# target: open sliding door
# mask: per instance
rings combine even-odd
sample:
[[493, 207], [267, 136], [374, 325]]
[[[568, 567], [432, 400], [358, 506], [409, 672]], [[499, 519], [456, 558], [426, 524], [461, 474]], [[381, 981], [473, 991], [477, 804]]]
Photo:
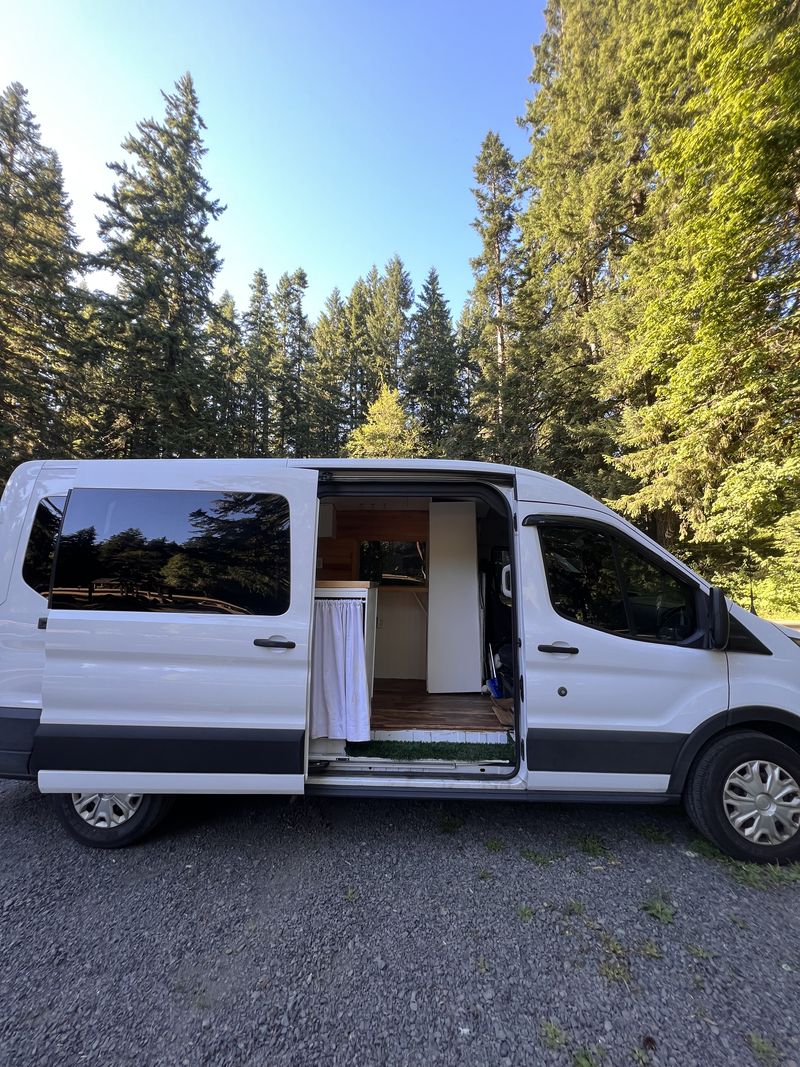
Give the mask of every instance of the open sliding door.
[[81, 462], [66, 505], [46, 623], [43, 710], [32, 760], [43, 792], [120, 791], [150, 793], [209, 792], [301, 793], [304, 787], [306, 726], [317, 511], [317, 472], [267, 460], [167, 460], [161, 461]]

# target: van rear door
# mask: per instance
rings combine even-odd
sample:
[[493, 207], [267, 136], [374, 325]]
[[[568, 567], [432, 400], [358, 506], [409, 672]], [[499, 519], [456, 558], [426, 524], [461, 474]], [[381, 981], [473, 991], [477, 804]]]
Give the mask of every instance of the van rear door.
[[288, 469], [284, 460], [165, 460], [80, 463], [66, 507], [56, 560], [46, 630], [42, 717], [31, 762], [44, 792], [302, 792], [304, 787], [307, 709], [317, 507], [315, 470]]

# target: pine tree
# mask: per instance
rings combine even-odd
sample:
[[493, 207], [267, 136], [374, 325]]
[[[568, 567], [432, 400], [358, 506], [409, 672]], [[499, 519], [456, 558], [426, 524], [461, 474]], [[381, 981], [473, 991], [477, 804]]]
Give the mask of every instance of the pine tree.
[[356, 458], [412, 458], [423, 454], [419, 426], [416, 419], [407, 415], [403, 409], [398, 391], [383, 385], [376, 400], [370, 405], [365, 422], [349, 435], [346, 446], [347, 455]]
[[372, 307], [371, 293], [364, 279], [359, 278], [353, 286], [345, 305], [348, 363], [346, 381], [346, 398], [348, 414], [348, 431], [352, 431], [364, 421], [370, 406], [378, 396], [381, 381], [379, 373], [373, 362], [373, 348], [369, 330], [369, 318]]
[[206, 375], [207, 393], [204, 408], [206, 426], [203, 451], [205, 455], [221, 457], [239, 455], [243, 450], [242, 404], [244, 388], [244, 370], [241, 332], [232, 295], [226, 291], [222, 296], [208, 327], [206, 346], [207, 371]]
[[308, 453], [310, 435], [308, 401], [304, 389], [308, 367], [313, 357], [310, 326], [302, 304], [308, 283], [306, 274], [301, 268], [289, 274], [285, 272], [278, 280], [273, 302], [277, 331], [278, 347], [269, 373], [274, 384], [273, 417], [274, 436], [272, 450], [273, 455], [304, 455]]
[[447, 455], [448, 441], [459, 415], [463, 412], [463, 402], [459, 386], [459, 363], [453, 326], [448, 306], [441, 289], [437, 271], [432, 267], [423, 285], [411, 322], [411, 339], [404, 369], [403, 380], [406, 404], [411, 413], [420, 420], [421, 440], [428, 454], [434, 456]]
[[[474, 170], [477, 186], [473, 191], [479, 213], [473, 224], [481, 239], [481, 253], [471, 261], [475, 277], [474, 298], [477, 306], [484, 308], [492, 344], [486, 336], [476, 350], [481, 372], [477, 400], [486, 423], [498, 428], [501, 438], [504, 408], [504, 391], [513, 327], [512, 304], [519, 268], [517, 212], [519, 197], [516, 163], [496, 132], [490, 131], [484, 139]], [[496, 454], [501, 450], [498, 443], [490, 442], [489, 451]]]
[[267, 456], [271, 454], [275, 400], [275, 385], [271, 372], [277, 358], [278, 338], [273, 306], [266, 275], [259, 269], [255, 272], [250, 288], [250, 302], [243, 321], [243, 355], [240, 440], [243, 454], [250, 456]]
[[57, 154], [42, 145], [38, 128], [29, 106], [25, 88], [14, 82], [0, 95], [0, 341], [0, 484], [17, 462], [36, 456], [44, 457], [71, 450], [70, 416], [76, 407], [73, 378], [78, 369], [81, 344], [80, 300], [72, 281], [81, 264]]
[[194, 454], [202, 438], [204, 417], [201, 401], [206, 392], [203, 350], [205, 325], [213, 313], [212, 288], [220, 263], [217, 246], [207, 232], [209, 223], [219, 217], [223, 208], [213, 199], [201, 169], [204, 125], [190, 74], [183, 75], [172, 94], [164, 94], [165, 114], [163, 121], [144, 119], [122, 145], [129, 159], [109, 165], [116, 178], [111, 195], [98, 197], [107, 210], [100, 220], [100, 235], [105, 246], [97, 264], [118, 278], [117, 299], [110, 305], [105, 327], [111, 356], [107, 383], [108, 405], [113, 417], [106, 419], [114, 453], [133, 456]]
[[381, 381], [396, 389], [409, 337], [409, 314], [414, 298], [410, 277], [398, 255], [394, 256], [387, 264], [383, 275], [379, 275], [374, 266], [368, 275], [365, 282], [371, 299], [366, 321], [371, 350], [371, 364]]
[[304, 393], [308, 399], [310, 418], [309, 447], [308, 454], [315, 456], [339, 456], [348, 431], [348, 413], [346, 376], [349, 360], [346, 309], [339, 290], [334, 288], [313, 330], [314, 361], [307, 370]]

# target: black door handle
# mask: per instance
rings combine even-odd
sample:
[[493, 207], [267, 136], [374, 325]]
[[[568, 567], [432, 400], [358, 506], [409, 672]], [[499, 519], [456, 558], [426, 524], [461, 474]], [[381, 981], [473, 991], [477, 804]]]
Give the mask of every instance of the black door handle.
[[548, 644], [538, 644], [538, 650], [542, 652], [556, 654], [566, 654], [575, 655], [579, 653], [579, 648], [572, 646]]
[[294, 649], [296, 646], [296, 642], [288, 640], [276, 639], [269, 638], [265, 639], [256, 638], [253, 643], [256, 647], [277, 648]]

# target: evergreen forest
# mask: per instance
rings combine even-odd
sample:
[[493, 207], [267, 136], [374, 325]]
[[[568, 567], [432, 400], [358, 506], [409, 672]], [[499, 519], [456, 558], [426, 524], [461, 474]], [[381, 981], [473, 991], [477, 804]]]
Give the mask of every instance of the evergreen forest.
[[366, 269], [348, 293], [334, 289], [314, 322], [305, 309], [307, 274], [296, 264], [276, 279], [256, 270], [244, 306], [215, 288], [222, 253], [210, 234], [224, 207], [204, 175], [204, 124], [193, 78], [185, 73], [163, 97], [163, 114], [143, 120], [122, 141], [109, 192], [98, 196], [98, 253], [82, 252], [56, 149], [46, 144], [24, 86], [13, 82], [0, 94], [0, 485], [18, 463], [31, 458], [202, 456], [412, 456], [486, 460], [520, 465], [560, 477], [600, 498], [761, 615], [800, 616], [800, 6], [794, 0], [550, 0], [543, 35], [533, 48], [530, 98], [519, 103], [529, 142], [525, 156], [516, 159], [493, 130], [475, 147], [473, 287], [462, 309], [449, 308], [434, 264], [424, 278], [412, 278], [399, 255]]

